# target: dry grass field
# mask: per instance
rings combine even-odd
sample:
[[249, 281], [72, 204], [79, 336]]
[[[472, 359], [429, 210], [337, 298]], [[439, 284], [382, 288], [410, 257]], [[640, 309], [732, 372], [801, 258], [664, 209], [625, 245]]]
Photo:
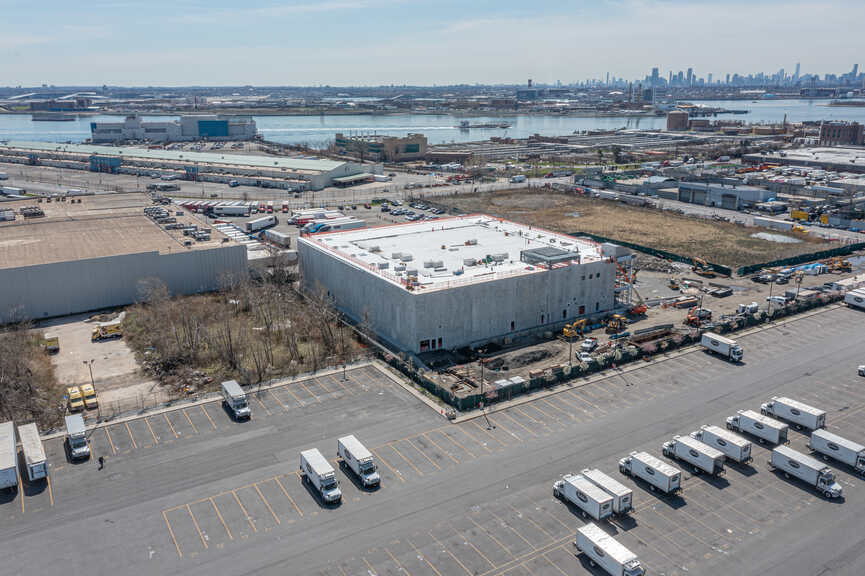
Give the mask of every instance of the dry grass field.
[[565, 233], [585, 232], [651, 247], [690, 257], [698, 257], [733, 268], [832, 248], [832, 244], [821, 239], [798, 233], [784, 233], [772, 230], [770, 233], [798, 238], [800, 243], [779, 243], [752, 237], [753, 233], [766, 230], [745, 227], [727, 222], [689, 217], [673, 213], [550, 191], [534, 189], [476, 194], [444, 198], [440, 202], [468, 213], [484, 213]]

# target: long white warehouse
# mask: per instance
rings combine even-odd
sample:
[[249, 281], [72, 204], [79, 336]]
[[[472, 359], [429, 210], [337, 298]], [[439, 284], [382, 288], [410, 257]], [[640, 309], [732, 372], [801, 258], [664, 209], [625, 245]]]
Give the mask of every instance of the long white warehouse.
[[379, 336], [399, 349], [416, 353], [473, 346], [520, 333], [553, 328], [577, 318], [603, 314], [615, 308], [615, 258], [629, 253], [623, 247], [555, 233], [483, 215], [471, 215], [417, 223], [403, 224], [334, 233], [315, 234], [299, 238], [298, 247], [305, 290], [326, 296], [354, 321], [369, 325]]

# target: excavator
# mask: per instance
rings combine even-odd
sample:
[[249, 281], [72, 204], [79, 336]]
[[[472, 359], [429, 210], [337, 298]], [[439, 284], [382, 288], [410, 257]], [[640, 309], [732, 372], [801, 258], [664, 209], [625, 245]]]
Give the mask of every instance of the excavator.
[[623, 330], [627, 325], [627, 319], [623, 316], [619, 314], [614, 314], [608, 319], [605, 331], [608, 334], [612, 334], [617, 333]]
[[683, 322], [687, 325], [695, 327], [700, 327], [705, 322], [710, 322], [712, 318], [712, 311], [706, 308], [694, 307], [689, 310], [689, 311], [687, 316]]
[[708, 265], [707, 261], [701, 258], [696, 257], [692, 258], [694, 263], [692, 267], [692, 271], [696, 274], [708, 278], [713, 278], [717, 276], [717, 272]]
[[839, 257], [835, 257], [822, 261], [822, 263], [825, 264], [830, 272], [835, 272], [844, 273], [852, 271], [852, 267], [850, 262]]
[[581, 336], [585, 327], [587, 323], [587, 319], [581, 319], [576, 321], [571, 324], [566, 324], [563, 328], [563, 336], [567, 338], [573, 338]]

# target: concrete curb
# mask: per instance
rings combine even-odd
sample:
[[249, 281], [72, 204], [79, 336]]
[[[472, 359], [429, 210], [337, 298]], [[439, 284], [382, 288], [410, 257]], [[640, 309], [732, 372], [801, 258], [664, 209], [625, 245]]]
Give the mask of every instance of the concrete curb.
[[[700, 346], [696, 344], [669, 353], [658, 356], [647, 362], [636, 361], [628, 364], [611, 374], [609, 370], [553, 387], [530, 394], [525, 394], [515, 399], [499, 403], [484, 410], [476, 410], [457, 417], [451, 422], [459, 423], [479, 418], [486, 414], [491, 414], [530, 402], [540, 398], [544, 398], [570, 390], [576, 389], [596, 382], [612, 378], [662, 362], [677, 358], [701, 350]], [[746, 336], [781, 326], [819, 314], [843, 307], [843, 305], [837, 303], [810, 310], [776, 322], [770, 322], [734, 333], [737, 337]]]
[[[185, 401], [178, 401], [171, 405], [158, 407], [127, 416], [102, 421], [85, 426], [88, 433], [95, 430], [116, 424], [134, 421], [143, 418], [168, 413], [187, 408], [221, 401], [221, 396], [217, 393], [209, 393], [206, 397]], [[296, 377], [277, 380], [266, 385], [249, 387], [245, 390], [249, 394], [282, 387], [295, 383], [310, 380], [320, 376], [338, 374], [342, 372], [342, 367], [329, 368], [312, 373], [307, 373]], [[369, 366], [375, 366], [374, 362], [366, 360], [346, 367], [348, 371]], [[66, 431], [61, 431], [40, 436], [43, 441], [65, 437]]]
[[[431, 408], [439, 412], [441, 416], [446, 418], [444, 412], [445, 408], [428, 397], [412, 384], [403, 379], [403, 377], [394, 373], [389, 365], [379, 360], [374, 360], [371, 364], [375, 367], [395, 383]], [[446, 409], [450, 409], [449, 405]]]

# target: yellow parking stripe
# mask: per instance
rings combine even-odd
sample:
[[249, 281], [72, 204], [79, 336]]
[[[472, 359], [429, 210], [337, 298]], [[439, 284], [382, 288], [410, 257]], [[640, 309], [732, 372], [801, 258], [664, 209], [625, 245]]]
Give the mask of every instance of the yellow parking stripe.
[[116, 449], [112, 439], [109, 431], [108, 426], [106, 426], [103, 428], [105, 432], [110, 445], [112, 450], [112, 454], [116, 455]]
[[230, 540], [233, 540], [233, 537], [219, 509], [214, 501], [212, 497], [210, 497], [209, 500], [217, 514], [217, 515], [225, 530]]
[[439, 541], [431, 531], [428, 531], [428, 533], [442, 549], [444, 551], [458, 564], [462, 567], [465, 572], [470, 576], [472, 575], [472, 572], [453, 554], [450, 551], [444, 544]]
[[260, 490], [258, 484], [255, 484], [254, 487], [256, 491], [272, 515], [277, 524], [281, 525], [280, 519], [278, 517], [265, 497]]
[[273, 391], [274, 390], [267, 390], [270, 394], [282, 408], [283, 410], [287, 412], [288, 410], [287, 408], [279, 398]]
[[[400, 571], [405, 573], [408, 576], [410, 576], [410, 574], [398, 561], [390, 551], [386, 548], [384, 548], [384, 550], [399, 569]], [[373, 574], [377, 573], [373, 569]]]
[[418, 557], [422, 558], [438, 576], [443, 576], [428, 559], [423, 555], [421, 553], [417, 548], [410, 540], [406, 539], [409, 544], [415, 551]]
[[494, 569], [496, 568], [496, 565], [485, 555], [468, 539], [456, 528], [452, 526], [452, 528], [460, 538], [474, 550], [480, 556]]
[[163, 415], [171, 430], [176, 440], [179, 437], [173, 425], [167, 415], [168, 414], [163, 412]]
[[163, 511], [163, 516], [168, 529], [172, 540], [176, 548], [179, 557], [182, 557], [182, 553], [178, 543], [173, 532], [171, 525], [167, 517], [166, 511]]
[[423, 476], [423, 473], [409, 460], [392, 444], [394, 443], [390, 443], [386, 445], [389, 447], [405, 461], [408, 463], [411, 468], [415, 470], [415, 471], [419, 476]]
[[440, 429], [440, 433], [455, 445], [459, 447], [468, 454], [471, 458], [475, 458], [474, 454], [467, 449], [464, 445], [460, 443], [450, 435]]
[[185, 408], [182, 411], [186, 417], [195, 434], [199, 434], [197, 428], [192, 421]]
[[428, 456], [422, 451], [409, 439], [405, 440], [420, 454], [430, 462], [437, 470], [441, 470], [440, 466], [436, 463]]
[[197, 521], [193, 513], [189, 504], [187, 503], [186, 508], [200, 537], [200, 538], [205, 549], [207, 549], [208, 545], [203, 533], [202, 533], [200, 529]]
[[377, 459], [383, 463], [401, 482], [405, 482], [401, 474], [391, 467], [385, 459], [381, 457], [379, 453], [374, 449], [369, 450], [377, 457]]
[[135, 441], [134, 436], [133, 436], [130, 428], [128, 422], [124, 422], [125, 426], [127, 430], [134, 449], [137, 449], [137, 444]]
[[257, 529], [254, 523], [248, 513], [246, 509], [240, 500], [235, 490], [230, 490], [242, 511], [248, 522], [252, 528], [255, 533], [257, 533]]
[[150, 423], [149, 419], [145, 417], [144, 420], [148, 427], [154, 440], [154, 444], [158, 444], [158, 440], [150, 424]]
[[301, 518], [303, 517], [303, 513], [288, 493], [277, 476], [274, 476], [273, 480], [274, 479], [277, 483], [286, 497], [295, 509]]
[[444, 450], [425, 432], [423, 435], [427, 440], [441, 452], [451, 459], [455, 464], [459, 464], [459, 461], [453, 457], [450, 453]]
[[306, 385], [303, 381], [299, 381], [298, 383], [318, 402], [320, 402], [320, 401], [319, 397], [312, 392]]
[[205, 408], [203, 404], [200, 406], [202, 410], [206, 416], [208, 420], [214, 429], [218, 428], [217, 427], [209, 414]]

